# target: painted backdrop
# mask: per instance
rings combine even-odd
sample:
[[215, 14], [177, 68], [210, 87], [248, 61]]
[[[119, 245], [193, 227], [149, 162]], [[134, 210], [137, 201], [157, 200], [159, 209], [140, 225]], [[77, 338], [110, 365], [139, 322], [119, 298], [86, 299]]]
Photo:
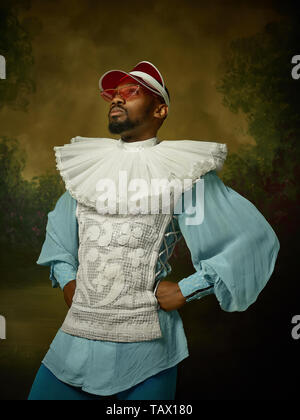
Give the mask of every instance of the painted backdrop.
[[[190, 357], [179, 365], [177, 399], [287, 399], [297, 395], [292, 381], [299, 373], [296, 355], [300, 341], [292, 320], [300, 312], [297, 261], [299, 184], [300, 84], [292, 58], [300, 54], [299, 21], [291, 3], [275, 1], [188, 1], [170, 0], [145, 2], [134, 0], [106, 2], [87, 0], [1, 0], [0, 8], [0, 249], [2, 274], [0, 281], [0, 315], [6, 319], [6, 340], [0, 340], [0, 399], [26, 399], [37, 369], [67, 312], [61, 290], [51, 288], [48, 269], [35, 264], [44, 240], [47, 215], [65, 189], [56, 169], [53, 147], [68, 143], [73, 136], [113, 137], [108, 130], [108, 104], [101, 99], [98, 88], [99, 76], [111, 69], [129, 70], [141, 60], [151, 61], [160, 69], [171, 96], [170, 114], [157, 135], [162, 140], [185, 139], [215, 141], [228, 144], [229, 156], [219, 175], [226, 184], [253, 202], [271, 224], [280, 239], [281, 250], [273, 275], [256, 302], [244, 313], [227, 313], [222, 311], [213, 295], [187, 305], [180, 309], [189, 343]], [[194, 272], [185, 243], [180, 243], [171, 260], [172, 270], [169, 279], [176, 282]]]

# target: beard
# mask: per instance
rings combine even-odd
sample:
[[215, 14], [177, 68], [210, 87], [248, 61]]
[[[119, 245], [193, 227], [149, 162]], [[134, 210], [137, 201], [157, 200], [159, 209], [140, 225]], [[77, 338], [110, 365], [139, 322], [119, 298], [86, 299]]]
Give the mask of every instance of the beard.
[[139, 121], [135, 121], [135, 122], [131, 120], [127, 117], [127, 119], [123, 121], [113, 120], [109, 122], [108, 128], [111, 134], [119, 134], [123, 132], [134, 128], [138, 126], [139, 125]]

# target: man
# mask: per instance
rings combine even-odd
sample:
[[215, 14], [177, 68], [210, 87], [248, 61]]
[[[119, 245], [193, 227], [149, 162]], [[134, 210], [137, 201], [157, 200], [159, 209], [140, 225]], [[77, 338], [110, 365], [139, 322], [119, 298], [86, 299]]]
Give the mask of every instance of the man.
[[[61, 286], [69, 310], [63, 324], [53, 341], [36, 376], [28, 399], [94, 399], [115, 396], [119, 399], [138, 400], [175, 399], [177, 364], [189, 355], [182, 321], [177, 310], [187, 303], [213, 293], [224, 311], [244, 311], [254, 302], [272, 274], [279, 249], [279, 242], [270, 225], [250, 202], [222, 183], [216, 173], [222, 167], [227, 151], [225, 144], [188, 140], [160, 142], [155, 136], [169, 112], [170, 96], [159, 70], [149, 61], [141, 61], [129, 73], [117, 70], [108, 71], [100, 79], [101, 96], [109, 103], [109, 129], [112, 134], [121, 134], [120, 140], [76, 137], [67, 145], [55, 147], [57, 166], [66, 184], [66, 191], [58, 201], [54, 210], [48, 214], [46, 239], [37, 263], [50, 266], [50, 277], [53, 287]], [[163, 279], [172, 270], [168, 261], [177, 242], [182, 238], [186, 241], [196, 272], [176, 284]], [[156, 178], [164, 182], [157, 189], [154, 185]], [[136, 185], [141, 187], [136, 200]]]

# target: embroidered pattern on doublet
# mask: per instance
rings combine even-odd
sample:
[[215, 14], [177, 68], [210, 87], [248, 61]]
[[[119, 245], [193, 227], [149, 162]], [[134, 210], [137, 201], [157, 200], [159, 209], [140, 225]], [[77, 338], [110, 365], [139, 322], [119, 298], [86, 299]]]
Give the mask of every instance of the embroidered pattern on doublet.
[[101, 215], [93, 208], [77, 203], [76, 215], [78, 220], [79, 232], [79, 249], [78, 254], [79, 266], [76, 279], [76, 289], [71, 307], [61, 328], [65, 332], [90, 339], [126, 342], [153, 340], [162, 336], [157, 312], [159, 307], [157, 300], [153, 291], [156, 277], [155, 271], [161, 246], [166, 228], [172, 218], [171, 214], [153, 214], [125, 215], [111, 214]]

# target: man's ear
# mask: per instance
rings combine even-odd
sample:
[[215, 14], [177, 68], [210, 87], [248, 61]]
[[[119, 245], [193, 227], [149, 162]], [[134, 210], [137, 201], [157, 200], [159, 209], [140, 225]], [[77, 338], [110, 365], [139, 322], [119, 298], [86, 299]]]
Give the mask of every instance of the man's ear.
[[165, 119], [167, 117], [168, 113], [168, 107], [164, 102], [163, 104], [159, 104], [156, 108], [154, 114], [155, 117], [161, 119]]

